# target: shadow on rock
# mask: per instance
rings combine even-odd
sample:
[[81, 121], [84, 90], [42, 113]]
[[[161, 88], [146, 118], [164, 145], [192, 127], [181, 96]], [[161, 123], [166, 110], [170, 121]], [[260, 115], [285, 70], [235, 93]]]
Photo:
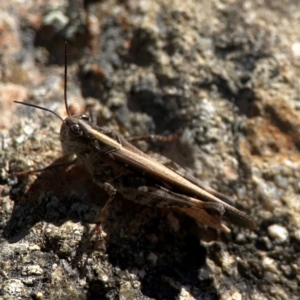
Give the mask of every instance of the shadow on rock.
[[[28, 239], [29, 243], [40, 243], [44, 252], [52, 252], [60, 258], [62, 266], [64, 261], [70, 261], [73, 269], [78, 271], [78, 277], [87, 279], [88, 299], [95, 299], [115, 295], [115, 299], [130, 296], [134, 298], [177, 299], [184, 288], [188, 290], [190, 294], [197, 298], [199, 294], [209, 295], [210, 299], [218, 299], [217, 293], [210, 279], [199, 279], [199, 270], [205, 266], [206, 250], [200, 243], [199, 229], [193, 221], [179, 212], [162, 209], [157, 209], [139, 205], [125, 199], [120, 195], [116, 195], [103, 223], [103, 227], [106, 237], [100, 242], [95, 241], [87, 225], [76, 239], [75, 227], [71, 228], [69, 234], [66, 228], [69, 220], [75, 226], [82, 228], [78, 223], [89, 224], [95, 223], [108, 195], [99, 187], [93, 183], [92, 179], [83, 165], [77, 165], [70, 167], [51, 170], [43, 172], [30, 184], [30, 177], [23, 180], [12, 189], [11, 198], [16, 202], [10, 220], [4, 229], [6, 239], [11, 243], [16, 243], [23, 239]], [[104, 284], [99, 275], [95, 270], [95, 266], [103, 270], [108, 278], [110, 284]], [[54, 225], [51, 230], [58, 232], [50, 233], [45, 232], [50, 224]], [[94, 259], [92, 266], [88, 265], [86, 257]], [[34, 226], [35, 233], [30, 232]], [[28, 187], [25, 194], [21, 193]], [[127, 286], [124, 282], [131, 283]]]

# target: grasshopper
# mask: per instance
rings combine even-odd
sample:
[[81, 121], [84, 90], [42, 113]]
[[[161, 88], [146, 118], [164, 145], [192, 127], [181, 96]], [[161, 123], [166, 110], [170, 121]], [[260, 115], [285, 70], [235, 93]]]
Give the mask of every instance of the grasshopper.
[[235, 225], [251, 229], [255, 227], [254, 222], [244, 213], [233, 207], [231, 198], [204, 185], [193, 176], [174, 163], [170, 166], [162, 164], [137, 148], [119, 134], [105, 127], [99, 127], [93, 124], [87, 114], [71, 115], [68, 107], [67, 98], [67, 49], [65, 55], [65, 77], [64, 100], [68, 116], [64, 119], [49, 109], [25, 102], [13, 101], [16, 103], [25, 105], [51, 112], [59, 118], [62, 122], [60, 133], [60, 138], [64, 154], [75, 157], [73, 162], [79, 160], [85, 165], [92, 176], [94, 182], [105, 190], [109, 197], [97, 221], [97, 229], [101, 234], [101, 225], [106, 212], [116, 193], [122, 194], [125, 198], [143, 205], [166, 208], [177, 208], [196, 220], [198, 224], [214, 228], [226, 232], [231, 232], [225, 224], [224, 219]]

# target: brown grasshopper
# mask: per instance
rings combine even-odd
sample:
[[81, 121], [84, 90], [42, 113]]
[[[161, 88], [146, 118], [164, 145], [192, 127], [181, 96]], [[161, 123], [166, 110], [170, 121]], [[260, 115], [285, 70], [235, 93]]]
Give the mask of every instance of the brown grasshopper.
[[98, 230], [106, 212], [117, 191], [127, 199], [141, 204], [156, 207], [178, 208], [193, 218], [200, 224], [211, 227], [228, 233], [230, 229], [223, 223], [224, 219], [233, 224], [252, 229], [256, 226], [248, 216], [231, 205], [233, 201], [228, 197], [202, 184], [194, 177], [174, 163], [172, 167], [160, 163], [137, 148], [120, 135], [108, 128], [95, 126], [89, 119], [88, 114], [71, 115], [68, 106], [66, 93], [67, 79], [67, 58], [65, 64], [65, 83], [64, 100], [68, 116], [65, 120], [51, 110], [33, 104], [15, 101], [14, 102], [48, 111], [52, 113], [62, 120], [62, 124], [60, 132], [60, 138], [64, 153], [76, 156], [87, 168], [96, 184], [103, 188], [108, 193], [109, 197], [97, 221]]

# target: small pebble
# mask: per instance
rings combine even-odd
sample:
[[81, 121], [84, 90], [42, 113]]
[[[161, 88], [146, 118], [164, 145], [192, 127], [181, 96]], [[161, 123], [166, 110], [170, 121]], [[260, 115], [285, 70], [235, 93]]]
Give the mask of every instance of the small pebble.
[[287, 240], [289, 234], [286, 228], [282, 226], [277, 224], [272, 224], [274, 225], [269, 226], [267, 230], [269, 235], [274, 239], [279, 241], [281, 242], [285, 242], [283, 241]]
[[275, 262], [272, 258], [268, 257], [264, 257], [262, 260], [262, 264], [265, 270], [272, 273], [277, 274], [279, 273]]
[[277, 187], [284, 189], [286, 189], [288, 186], [288, 182], [287, 178], [280, 175], [276, 175], [274, 178], [274, 181]]
[[299, 229], [295, 231], [294, 236], [297, 240], [299, 243], [300, 241], [300, 229]]
[[99, 279], [103, 282], [106, 283], [104, 282], [108, 282], [109, 278], [107, 275], [102, 275], [102, 277], [101, 275]]
[[242, 243], [246, 242], [246, 238], [244, 234], [243, 233], [239, 233], [236, 238], [236, 242], [238, 243]]
[[300, 57], [300, 42], [297, 42], [293, 43], [291, 49], [292, 47], [292, 52], [295, 57]]

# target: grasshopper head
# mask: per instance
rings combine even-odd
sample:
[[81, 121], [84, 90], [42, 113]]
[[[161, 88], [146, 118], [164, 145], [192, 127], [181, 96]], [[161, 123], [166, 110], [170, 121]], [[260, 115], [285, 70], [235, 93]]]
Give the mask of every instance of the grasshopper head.
[[60, 132], [60, 138], [62, 145], [64, 153], [78, 153], [85, 150], [88, 143], [87, 142], [89, 138], [89, 134], [83, 125], [84, 122], [90, 124], [89, 120], [89, 116], [86, 114], [82, 114], [80, 115], [76, 115], [67, 117], [62, 124]]

